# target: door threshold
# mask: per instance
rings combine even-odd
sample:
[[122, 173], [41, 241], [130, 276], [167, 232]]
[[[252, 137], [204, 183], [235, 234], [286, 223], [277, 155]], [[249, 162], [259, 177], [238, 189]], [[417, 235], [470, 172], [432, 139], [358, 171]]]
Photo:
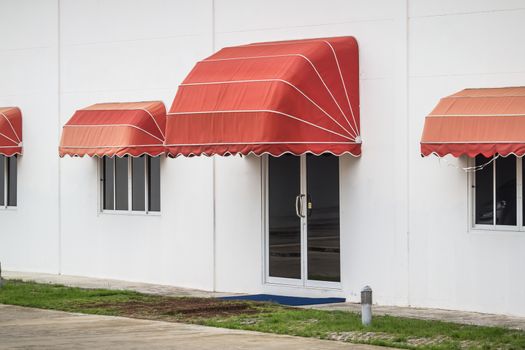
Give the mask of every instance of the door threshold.
[[265, 282], [264, 285], [270, 286], [274, 286], [290, 288], [298, 289], [315, 290], [323, 290], [338, 291], [342, 291], [342, 286], [324, 286], [302, 285], [298, 285], [290, 284], [275, 282]]
[[323, 297], [330, 297], [347, 298], [342, 288], [325, 287], [311, 286], [307, 286], [289, 285], [277, 283], [267, 282], [262, 285], [261, 293], [270, 294], [286, 295], [302, 297], [312, 297], [316, 298]]

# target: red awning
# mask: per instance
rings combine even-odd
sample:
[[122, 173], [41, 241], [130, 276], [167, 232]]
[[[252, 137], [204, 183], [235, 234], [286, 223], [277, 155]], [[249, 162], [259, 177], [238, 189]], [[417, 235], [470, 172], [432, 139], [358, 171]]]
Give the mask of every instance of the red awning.
[[424, 157], [433, 153], [442, 156], [449, 154], [457, 157], [463, 155], [473, 157], [479, 154], [489, 157], [498, 154], [505, 156], [511, 154], [521, 156], [525, 155], [525, 87], [511, 87], [509, 88], [498, 88], [466, 89], [450, 96], [443, 98], [426, 119], [421, 142], [421, 152]]
[[148, 102], [114, 103], [101, 103], [76, 111], [69, 121], [64, 125], [59, 150], [60, 157], [66, 155], [75, 156], [116, 156], [121, 157], [126, 155], [139, 156], [144, 154], [155, 156], [165, 153], [165, 149], [163, 145], [164, 137], [166, 109], [163, 103], [158, 101]]
[[295, 154], [312, 153], [316, 154], [331, 153], [338, 155], [349, 153], [356, 156], [361, 155], [361, 145], [359, 115], [359, 84], [358, 45], [353, 37], [329, 38], [261, 43], [224, 48], [196, 65], [180, 86], [167, 118], [166, 139], [167, 150], [171, 156], [247, 154], [270, 154], [276, 156], [289, 152]]
[[20, 109], [16, 107], [0, 107], [0, 155], [11, 156], [18, 154], [22, 154], [22, 115]]

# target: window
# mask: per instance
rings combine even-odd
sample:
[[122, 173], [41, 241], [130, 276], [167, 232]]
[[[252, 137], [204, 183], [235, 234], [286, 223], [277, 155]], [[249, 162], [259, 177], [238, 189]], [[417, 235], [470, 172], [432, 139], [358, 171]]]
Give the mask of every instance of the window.
[[109, 211], [158, 212], [160, 211], [160, 158], [147, 156], [133, 157], [126, 156], [121, 158], [115, 157], [103, 157], [101, 160], [101, 175], [102, 211]]
[[17, 155], [8, 157], [0, 154], [0, 207], [6, 208], [9, 207], [16, 207], [17, 203]]
[[523, 230], [523, 214], [525, 206], [523, 202], [524, 195], [519, 191], [523, 186], [524, 178], [522, 175], [522, 160], [512, 155], [505, 157], [498, 157], [494, 160], [479, 155], [475, 159], [475, 165], [482, 168], [473, 173], [472, 179], [473, 183], [473, 190], [474, 226], [482, 228], [486, 227], [494, 229], [499, 228], [513, 228]]

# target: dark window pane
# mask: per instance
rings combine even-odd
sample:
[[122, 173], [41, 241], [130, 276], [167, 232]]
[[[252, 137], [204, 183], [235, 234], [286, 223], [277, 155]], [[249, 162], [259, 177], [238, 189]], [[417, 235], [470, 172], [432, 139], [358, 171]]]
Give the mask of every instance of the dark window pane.
[[269, 157], [269, 270], [269, 275], [273, 277], [278, 277], [293, 278], [297, 279], [301, 278], [301, 231], [300, 219], [296, 213], [296, 196], [300, 194], [300, 158], [292, 155], [285, 155], [278, 157]]
[[[482, 169], [475, 172], [475, 224], [493, 224], [493, 166], [493, 162]], [[490, 161], [490, 158], [486, 158], [480, 155], [476, 157], [476, 167], [485, 164]]]
[[0, 156], [0, 206], [5, 206], [5, 185], [6, 177], [5, 179], [6, 165], [5, 156], [1, 155]]
[[115, 157], [115, 200], [116, 198], [115, 209], [118, 210], [128, 210], [128, 157], [126, 156], [121, 158]]
[[496, 225], [517, 225], [516, 192], [516, 156], [509, 156], [507, 157], [500, 157], [495, 161], [496, 167]]
[[[524, 162], [522, 158], [522, 198], [523, 202], [522, 207], [523, 217], [525, 220], [525, 160]], [[521, 225], [525, 226], [525, 222]]]
[[8, 159], [7, 163], [8, 169], [8, 184], [7, 188], [8, 194], [8, 206], [17, 206], [17, 156], [12, 156], [7, 158]]
[[148, 189], [149, 201], [148, 205], [149, 207], [149, 211], [160, 211], [160, 157], [148, 157], [148, 167], [149, 171], [148, 178], [149, 176]]
[[307, 249], [308, 279], [325, 281], [340, 282], [340, 215], [339, 192], [339, 158], [330, 154], [318, 156], [309, 154], [307, 158], [307, 192], [308, 196], [307, 207]]
[[132, 158], [132, 210], [139, 211], [145, 211], [145, 166], [146, 164], [144, 156], [136, 158]]
[[114, 210], [114, 158], [104, 157], [103, 160], [103, 209], [108, 210]]

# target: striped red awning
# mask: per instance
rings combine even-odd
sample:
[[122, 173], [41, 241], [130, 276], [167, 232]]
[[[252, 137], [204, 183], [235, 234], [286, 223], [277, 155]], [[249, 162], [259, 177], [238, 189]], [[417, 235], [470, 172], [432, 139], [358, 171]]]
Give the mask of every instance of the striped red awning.
[[252, 153], [256, 155], [269, 154], [276, 156], [286, 153], [300, 154], [307, 153], [319, 154], [324, 153], [361, 155], [359, 108], [359, 84], [358, 45], [353, 37], [329, 38], [261, 43], [224, 48], [208, 58], [198, 62], [180, 86], [167, 118], [166, 143], [169, 156], [248, 154]]
[[421, 143], [421, 154], [427, 156], [433, 153], [442, 156], [449, 154], [457, 157], [463, 155], [473, 157], [479, 154], [489, 157], [498, 154], [505, 156], [511, 154], [521, 156], [525, 155], [525, 87], [511, 87], [507, 88], [496, 88], [466, 89], [447, 97], [443, 98], [430, 114], [426, 118]]
[[22, 115], [20, 109], [16, 107], [0, 107], [0, 155], [11, 156], [18, 154], [22, 155]]
[[121, 157], [127, 155], [134, 156], [147, 155], [156, 156], [164, 153], [164, 137], [166, 109], [163, 103], [159, 101], [152, 101], [148, 102], [114, 103], [101, 103], [76, 111], [69, 121], [64, 125], [59, 150], [60, 157], [67, 155], [74, 156], [116, 156]]

